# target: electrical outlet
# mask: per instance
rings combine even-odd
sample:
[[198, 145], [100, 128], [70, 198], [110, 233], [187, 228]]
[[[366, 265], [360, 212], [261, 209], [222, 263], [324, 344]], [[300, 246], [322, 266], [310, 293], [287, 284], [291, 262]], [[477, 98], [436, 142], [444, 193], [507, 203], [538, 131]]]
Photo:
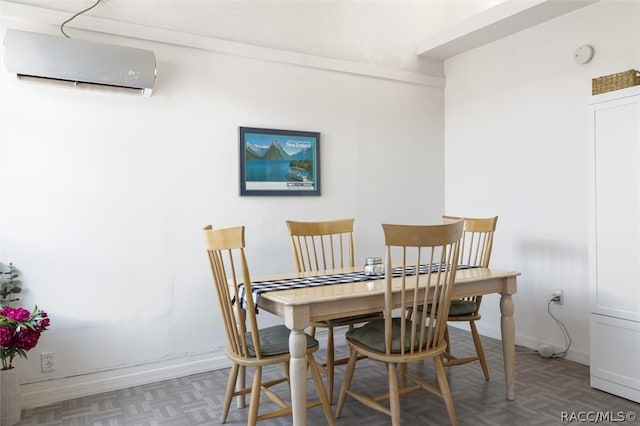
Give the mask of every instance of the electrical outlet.
[[55, 360], [55, 353], [53, 352], [47, 352], [45, 353], [41, 353], [41, 371], [44, 372], [50, 372], [55, 370], [56, 369]]
[[563, 305], [564, 301], [564, 297], [563, 290], [561, 289], [553, 289], [549, 300], [553, 303], [560, 304], [558, 305]]

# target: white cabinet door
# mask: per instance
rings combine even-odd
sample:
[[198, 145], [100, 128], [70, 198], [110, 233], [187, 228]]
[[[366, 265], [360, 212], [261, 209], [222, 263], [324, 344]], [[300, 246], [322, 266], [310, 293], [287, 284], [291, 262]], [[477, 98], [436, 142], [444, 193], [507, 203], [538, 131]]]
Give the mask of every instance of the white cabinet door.
[[595, 208], [592, 213], [595, 217], [595, 240], [591, 248], [596, 256], [590, 259], [596, 262], [591, 274], [591, 310], [596, 313], [633, 320], [640, 321], [640, 95], [592, 104], [593, 124], [593, 161]]

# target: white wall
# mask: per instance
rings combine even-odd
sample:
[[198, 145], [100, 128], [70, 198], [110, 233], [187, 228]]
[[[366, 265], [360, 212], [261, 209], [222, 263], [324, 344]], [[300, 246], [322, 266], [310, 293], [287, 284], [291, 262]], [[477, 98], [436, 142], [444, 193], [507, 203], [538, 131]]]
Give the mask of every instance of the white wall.
[[[248, 255], [254, 276], [293, 269], [284, 219], [304, 220], [355, 217], [357, 261], [383, 252], [381, 222], [415, 223], [438, 220], [444, 209], [443, 90], [423, 85], [277, 63], [173, 45], [75, 30], [77, 36], [154, 50], [158, 63], [158, 81], [152, 98], [22, 84], [0, 64], [0, 261], [13, 262], [23, 271], [24, 306], [36, 305], [50, 313], [52, 325], [26, 361], [18, 361], [23, 388], [23, 407], [224, 366], [224, 340], [200, 230], [207, 223], [219, 227], [246, 225]], [[322, 197], [239, 197], [238, 192], [238, 126], [321, 131]], [[5, 16], [0, 22], [3, 32], [6, 27], [56, 33], [57, 27], [29, 20], [12, 20]], [[57, 366], [55, 372], [40, 373], [40, 352], [55, 351]], [[265, 314], [260, 317], [268, 322], [276, 319]]]
[[[567, 327], [573, 342], [568, 358], [584, 363], [588, 363], [587, 187], [588, 100], [591, 94], [591, 78], [640, 67], [640, 1], [603, 1], [445, 61], [445, 177], [446, 211], [451, 214], [485, 216], [498, 214], [499, 218], [492, 260], [493, 267], [515, 269], [522, 273], [515, 301], [517, 342], [535, 348], [542, 343], [550, 343], [559, 351], [566, 347], [560, 329], [547, 313], [547, 298], [553, 288], [564, 288], [565, 302], [563, 306], [552, 305], [552, 311]], [[483, 302], [482, 319], [478, 325], [483, 334], [499, 337], [498, 297], [489, 297]], [[573, 62], [573, 51], [582, 44], [592, 44], [595, 49], [595, 58], [585, 66]]]

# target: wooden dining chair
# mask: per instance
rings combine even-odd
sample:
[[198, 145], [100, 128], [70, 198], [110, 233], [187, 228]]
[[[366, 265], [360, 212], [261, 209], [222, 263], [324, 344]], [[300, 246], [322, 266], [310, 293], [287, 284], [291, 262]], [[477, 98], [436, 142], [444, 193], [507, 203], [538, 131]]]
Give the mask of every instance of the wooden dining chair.
[[[354, 252], [353, 231], [355, 218], [338, 220], [306, 222], [294, 221], [286, 221], [291, 240], [292, 250], [295, 266], [298, 272], [307, 272], [349, 267], [354, 267]], [[311, 323], [310, 334], [315, 337], [315, 328], [324, 328], [328, 329], [326, 361], [322, 366], [327, 378], [327, 391], [330, 403], [333, 399], [335, 365], [346, 364], [348, 357], [335, 359], [334, 327], [348, 326], [351, 330], [354, 325], [382, 317], [382, 313], [372, 313]]]
[[[443, 216], [444, 221], [464, 220], [464, 228], [459, 257], [459, 265], [475, 267], [489, 267], [493, 243], [493, 239], [498, 217], [478, 218], [451, 216]], [[482, 368], [485, 380], [489, 380], [489, 373], [486, 359], [478, 331], [475, 322], [481, 319], [480, 311], [479, 313], [482, 295], [452, 300], [448, 320], [452, 322], [468, 322], [469, 324], [476, 352], [475, 356], [470, 357], [458, 358], [452, 354], [448, 330], [446, 335], [447, 341], [447, 349], [445, 353], [445, 366], [452, 366], [464, 364], [478, 360]]]
[[[421, 389], [429, 391], [443, 399], [452, 425], [457, 424], [453, 401], [443, 365], [443, 355], [446, 349], [445, 337], [447, 322], [438, 319], [447, 317], [456, 273], [457, 258], [463, 227], [463, 220], [451, 223], [436, 225], [395, 225], [383, 224], [386, 249], [385, 302], [384, 319], [375, 320], [346, 333], [346, 340], [350, 350], [350, 355], [337, 406], [336, 417], [340, 417], [348, 395], [369, 407], [391, 416], [393, 426], [400, 426], [400, 396]], [[359, 354], [385, 364], [388, 374], [388, 394], [373, 396], [350, 389]], [[434, 360], [436, 375], [435, 383], [409, 373], [407, 363], [420, 362], [430, 358]], [[421, 265], [425, 265], [427, 273], [411, 275], [409, 267], [417, 268]], [[404, 312], [411, 308], [412, 315], [408, 318], [403, 316], [393, 317], [394, 308]], [[392, 265], [402, 265], [397, 276], [391, 275]], [[429, 312], [417, 308], [428, 303], [435, 307]], [[401, 387], [398, 382], [397, 365], [400, 365]], [[389, 399], [388, 406], [380, 402]]]
[[[233, 396], [251, 395], [247, 425], [255, 425], [257, 421], [292, 414], [291, 406], [284, 402], [270, 387], [283, 382], [288, 382], [288, 368], [290, 359], [289, 346], [289, 329], [282, 324], [265, 328], [258, 328], [255, 305], [251, 289], [251, 281], [245, 253], [244, 227], [237, 227], [213, 230], [210, 225], [203, 229], [206, 246], [227, 340], [226, 354], [232, 363], [224, 398], [221, 422], [225, 424]], [[312, 377], [320, 400], [306, 403], [308, 409], [322, 404], [327, 423], [333, 426], [334, 420], [322, 381], [319, 366], [312, 355], [320, 347], [315, 339], [307, 335], [306, 358], [310, 367]], [[239, 370], [250, 366], [255, 369], [252, 386], [235, 390]], [[262, 382], [262, 367], [281, 363], [284, 367], [284, 377]], [[261, 392], [280, 408], [259, 415], [258, 411]], [[244, 286], [244, 295], [238, 290], [241, 282]]]

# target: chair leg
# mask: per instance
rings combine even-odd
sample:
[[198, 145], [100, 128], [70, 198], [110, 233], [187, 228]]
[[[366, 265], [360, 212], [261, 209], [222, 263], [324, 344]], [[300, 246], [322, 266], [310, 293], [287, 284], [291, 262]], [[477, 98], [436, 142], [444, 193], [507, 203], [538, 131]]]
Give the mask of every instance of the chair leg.
[[262, 366], [257, 366], [255, 369], [254, 378], [251, 391], [250, 400], [249, 415], [247, 425], [255, 425], [257, 420], [259, 404], [260, 402], [261, 386], [261, 382]]
[[407, 377], [408, 369], [408, 363], [402, 363], [401, 366], [401, 384], [402, 388], [406, 388], [408, 385]]
[[350, 353], [348, 363], [345, 372], [341, 388], [338, 402], [336, 412], [336, 418], [339, 418], [340, 416], [346, 400], [347, 392], [349, 390], [353, 375], [358, 355], [356, 351], [350, 348]]
[[327, 393], [330, 404], [333, 404], [334, 373], [335, 366], [334, 339], [334, 328], [329, 326], [328, 331], [327, 349], [326, 362], [327, 388]]
[[226, 387], [221, 418], [221, 423], [226, 423], [226, 421], [233, 396], [234, 390], [237, 380], [240, 365], [234, 363], [231, 368]]
[[[236, 390], [241, 390], [246, 388], [246, 366], [242, 365], [239, 368], [239, 372], [238, 377], [236, 381]], [[246, 401], [245, 394], [237, 396], [236, 400], [237, 404], [236, 403], [237, 408], [242, 409], [246, 408]]]
[[320, 373], [319, 367], [312, 353], [307, 355], [307, 360], [310, 367], [312, 376], [316, 389], [318, 395], [322, 405], [323, 411], [325, 415], [328, 425], [332, 426], [336, 423], [332, 412], [330, 406], [330, 401], [326, 395], [324, 387]]
[[437, 379], [437, 384], [439, 388], [447, 410], [449, 415], [452, 426], [457, 426], [457, 420], [455, 410], [451, 393], [448, 383], [442, 359], [442, 356], [435, 356], [434, 359], [435, 368]]
[[446, 328], [445, 326], [445, 336], [446, 346], [444, 354], [445, 358], [449, 359], [453, 359], [455, 358], [451, 353], [450, 336], [448, 330], [448, 324]]
[[470, 326], [473, 339], [478, 358], [482, 368], [485, 380], [489, 381], [489, 373], [485, 355], [483, 349], [479, 334], [476, 326], [474, 321], [470, 321]]
[[400, 405], [397, 372], [396, 370], [397, 364], [393, 363], [388, 363], [387, 366], [388, 371], [389, 393], [389, 398], [391, 417], [393, 426], [400, 426]]

